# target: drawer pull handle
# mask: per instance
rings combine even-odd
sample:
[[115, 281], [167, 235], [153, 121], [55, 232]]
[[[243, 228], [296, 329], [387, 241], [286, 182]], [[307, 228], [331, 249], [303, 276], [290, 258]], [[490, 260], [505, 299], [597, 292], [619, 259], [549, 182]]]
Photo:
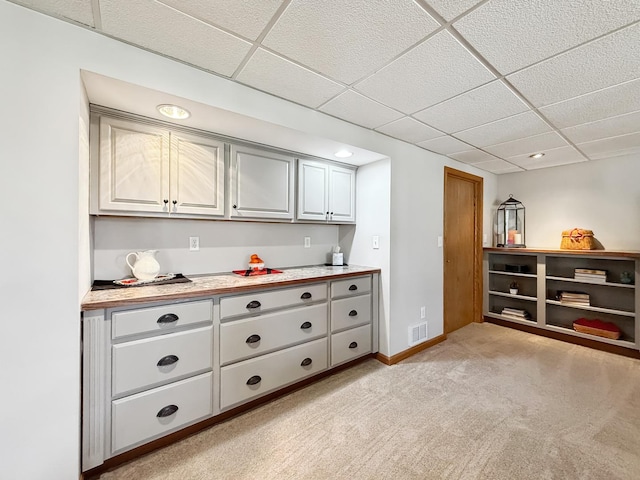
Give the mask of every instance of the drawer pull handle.
[[261, 339], [261, 337], [259, 335], [255, 334], [253, 334], [246, 339], [246, 343], [249, 344], [258, 343]]
[[306, 321], [299, 327], [302, 329], [308, 329], [312, 327], [312, 323], [310, 322]]
[[311, 365], [312, 361], [312, 359], [307, 357], [301, 362], [301, 366], [303, 366], [303, 367]]
[[303, 299], [308, 299], [312, 298], [312, 294], [309, 292], [304, 292], [301, 296], [300, 298]]
[[357, 342], [352, 342], [350, 343], [348, 348], [353, 349], [357, 348], [358, 346]]
[[172, 404], [164, 407], [159, 411], [158, 412], [156, 416], [159, 418], [167, 417], [177, 412], [179, 408], [178, 406]]
[[179, 319], [178, 315], [171, 313], [167, 314], [165, 314], [159, 317], [157, 321], [158, 324], [165, 324], [177, 322]]
[[356, 291], [358, 287], [356, 286], [358, 285], [353, 284], [349, 286], [348, 290], [351, 291]]
[[259, 301], [255, 300], [250, 302], [249, 302], [246, 307], [248, 309], [255, 309], [261, 307], [261, 303]]
[[254, 385], [255, 385], [261, 382], [261, 377], [257, 375], [253, 376], [247, 380], [246, 384], [251, 386]]
[[179, 361], [179, 357], [175, 355], [167, 355], [159, 360], [157, 363], [157, 366], [166, 366], [171, 365]]
[[358, 314], [356, 310], [351, 310], [348, 315], [351, 317], [357, 316]]

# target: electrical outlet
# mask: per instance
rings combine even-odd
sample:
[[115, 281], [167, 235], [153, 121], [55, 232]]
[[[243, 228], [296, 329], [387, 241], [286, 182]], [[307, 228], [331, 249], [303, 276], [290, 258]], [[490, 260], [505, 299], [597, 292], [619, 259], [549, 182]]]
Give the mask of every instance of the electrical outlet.
[[424, 306], [423, 305], [420, 309], [420, 318], [423, 319], [426, 317], [426, 307]]
[[442, 236], [438, 236], [437, 239], [437, 245], [438, 247], [442, 247], [443, 245], [443, 238]]
[[310, 248], [311, 246], [311, 237], [306, 236], [305, 238], [304, 236], [304, 248]]
[[189, 250], [192, 251], [199, 251], [200, 247], [199, 246], [199, 239], [198, 235], [193, 237], [189, 237]]
[[488, 236], [487, 234], [483, 234], [483, 245], [486, 245], [488, 241]]
[[378, 237], [377, 235], [372, 237], [372, 248], [375, 249], [379, 249], [379, 235]]

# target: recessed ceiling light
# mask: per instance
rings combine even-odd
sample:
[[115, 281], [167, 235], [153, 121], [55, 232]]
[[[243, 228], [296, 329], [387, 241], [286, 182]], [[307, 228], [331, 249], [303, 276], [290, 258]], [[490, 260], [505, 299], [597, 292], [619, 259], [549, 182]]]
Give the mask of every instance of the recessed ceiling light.
[[339, 158], [347, 158], [352, 156], [353, 154], [353, 152], [351, 152], [345, 149], [343, 149], [333, 154]]
[[167, 117], [174, 119], [178, 119], [182, 120], [190, 117], [190, 112], [183, 108], [179, 106], [171, 104], [162, 104], [157, 106], [159, 113]]
[[528, 156], [531, 158], [534, 159], [538, 159], [544, 156], [545, 154], [546, 153], [538, 152], [540, 153], [536, 153]]

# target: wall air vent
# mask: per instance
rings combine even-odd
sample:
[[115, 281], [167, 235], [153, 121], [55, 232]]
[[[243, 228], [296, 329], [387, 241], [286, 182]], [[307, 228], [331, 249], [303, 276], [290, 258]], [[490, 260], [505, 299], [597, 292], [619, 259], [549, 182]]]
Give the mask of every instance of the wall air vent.
[[408, 334], [408, 340], [409, 346], [413, 346], [426, 340], [427, 340], [427, 322], [422, 322], [422, 323], [415, 325], [409, 327]]

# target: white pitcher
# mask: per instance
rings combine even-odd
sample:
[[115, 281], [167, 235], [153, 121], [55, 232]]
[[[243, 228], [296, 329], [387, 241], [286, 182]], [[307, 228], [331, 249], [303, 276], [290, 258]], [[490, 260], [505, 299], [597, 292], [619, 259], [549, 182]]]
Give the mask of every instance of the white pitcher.
[[[135, 277], [140, 280], [152, 280], [157, 276], [160, 270], [160, 266], [155, 256], [159, 250], [146, 250], [148, 251], [132, 252], [126, 255], [126, 262], [131, 269], [134, 276]], [[129, 257], [133, 255], [137, 258], [133, 266], [130, 262]]]

